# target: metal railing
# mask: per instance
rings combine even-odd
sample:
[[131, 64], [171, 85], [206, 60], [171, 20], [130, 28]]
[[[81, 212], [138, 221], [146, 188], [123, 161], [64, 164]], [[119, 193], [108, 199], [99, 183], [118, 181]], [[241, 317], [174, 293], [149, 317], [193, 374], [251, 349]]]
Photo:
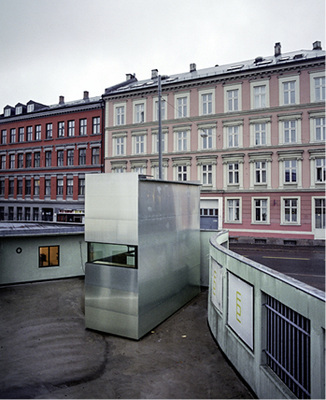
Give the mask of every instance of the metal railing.
[[310, 398], [310, 321], [301, 315], [274, 298], [270, 296], [266, 295], [267, 300], [265, 304], [267, 311], [266, 347], [265, 351], [267, 358], [267, 364], [278, 376], [296, 396], [298, 398]]

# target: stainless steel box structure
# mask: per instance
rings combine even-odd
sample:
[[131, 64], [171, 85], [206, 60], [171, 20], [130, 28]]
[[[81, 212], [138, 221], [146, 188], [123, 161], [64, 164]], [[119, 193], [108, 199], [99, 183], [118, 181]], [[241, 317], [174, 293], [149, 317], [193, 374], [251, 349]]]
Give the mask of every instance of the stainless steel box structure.
[[199, 184], [146, 179], [135, 173], [114, 174], [86, 175], [85, 218], [85, 240], [88, 244], [89, 249], [85, 275], [85, 321], [88, 328], [135, 339], [139, 339], [198, 294], [200, 289], [200, 193]]

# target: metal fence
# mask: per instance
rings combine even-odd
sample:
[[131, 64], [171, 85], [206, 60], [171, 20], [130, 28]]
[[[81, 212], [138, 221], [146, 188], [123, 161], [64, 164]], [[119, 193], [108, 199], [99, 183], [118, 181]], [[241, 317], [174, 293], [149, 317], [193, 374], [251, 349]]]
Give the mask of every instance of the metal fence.
[[267, 364], [279, 377], [295, 395], [298, 398], [310, 398], [310, 321], [301, 315], [274, 298], [266, 294], [266, 301], [265, 306], [267, 310], [266, 348], [265, 351], [267, 358]]

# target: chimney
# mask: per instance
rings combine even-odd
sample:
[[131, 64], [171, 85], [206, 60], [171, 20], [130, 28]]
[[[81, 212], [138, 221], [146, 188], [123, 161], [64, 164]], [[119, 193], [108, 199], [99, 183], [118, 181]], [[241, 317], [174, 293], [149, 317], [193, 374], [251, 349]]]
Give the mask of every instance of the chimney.
[[151, 72], [151, 79], [154, 79], [158, 77], [158, 69], [152, 69]]
[[315, 41], [313, 44], [313, 50], [322, 50], [321, 41]]
[[84, 91], [83, 94], [83, 100], [89, 100], [89, 92], [88, 91]]
[[190, 72], [192, 72], [196, 71], [196, 64], [195, 63], [191, 63], [190, 66]]
[[134, 74], [128, 73], [126, 75], [126, 81], [130, 80], [134, 78]]
[[274, 56], [277, 57], [281, 55], [281, 44], [282, 43], [279, 42], [275, 43], [274, 50]]
[[59, 96], [59, 102], [60, 106], [62, 104], [64, 104], [64, 96]]

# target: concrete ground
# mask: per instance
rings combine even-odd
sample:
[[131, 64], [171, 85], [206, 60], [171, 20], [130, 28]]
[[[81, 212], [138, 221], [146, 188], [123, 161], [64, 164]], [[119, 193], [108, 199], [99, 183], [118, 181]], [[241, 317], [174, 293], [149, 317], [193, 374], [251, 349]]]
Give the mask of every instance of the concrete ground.
[[90, 399], [111, 398], [152, 398], [169, 399], [196, 398], [253, 398], [251, 393], [225, 359], [213, 338], [207, 324], [207, 291], [203, 291], [193, 300], [139, 341], [135, 341], [85, 329], [84, 324], [84, 280], [80, 278], [17, 285], [0, 288], [0, 398], [86, 398]]

